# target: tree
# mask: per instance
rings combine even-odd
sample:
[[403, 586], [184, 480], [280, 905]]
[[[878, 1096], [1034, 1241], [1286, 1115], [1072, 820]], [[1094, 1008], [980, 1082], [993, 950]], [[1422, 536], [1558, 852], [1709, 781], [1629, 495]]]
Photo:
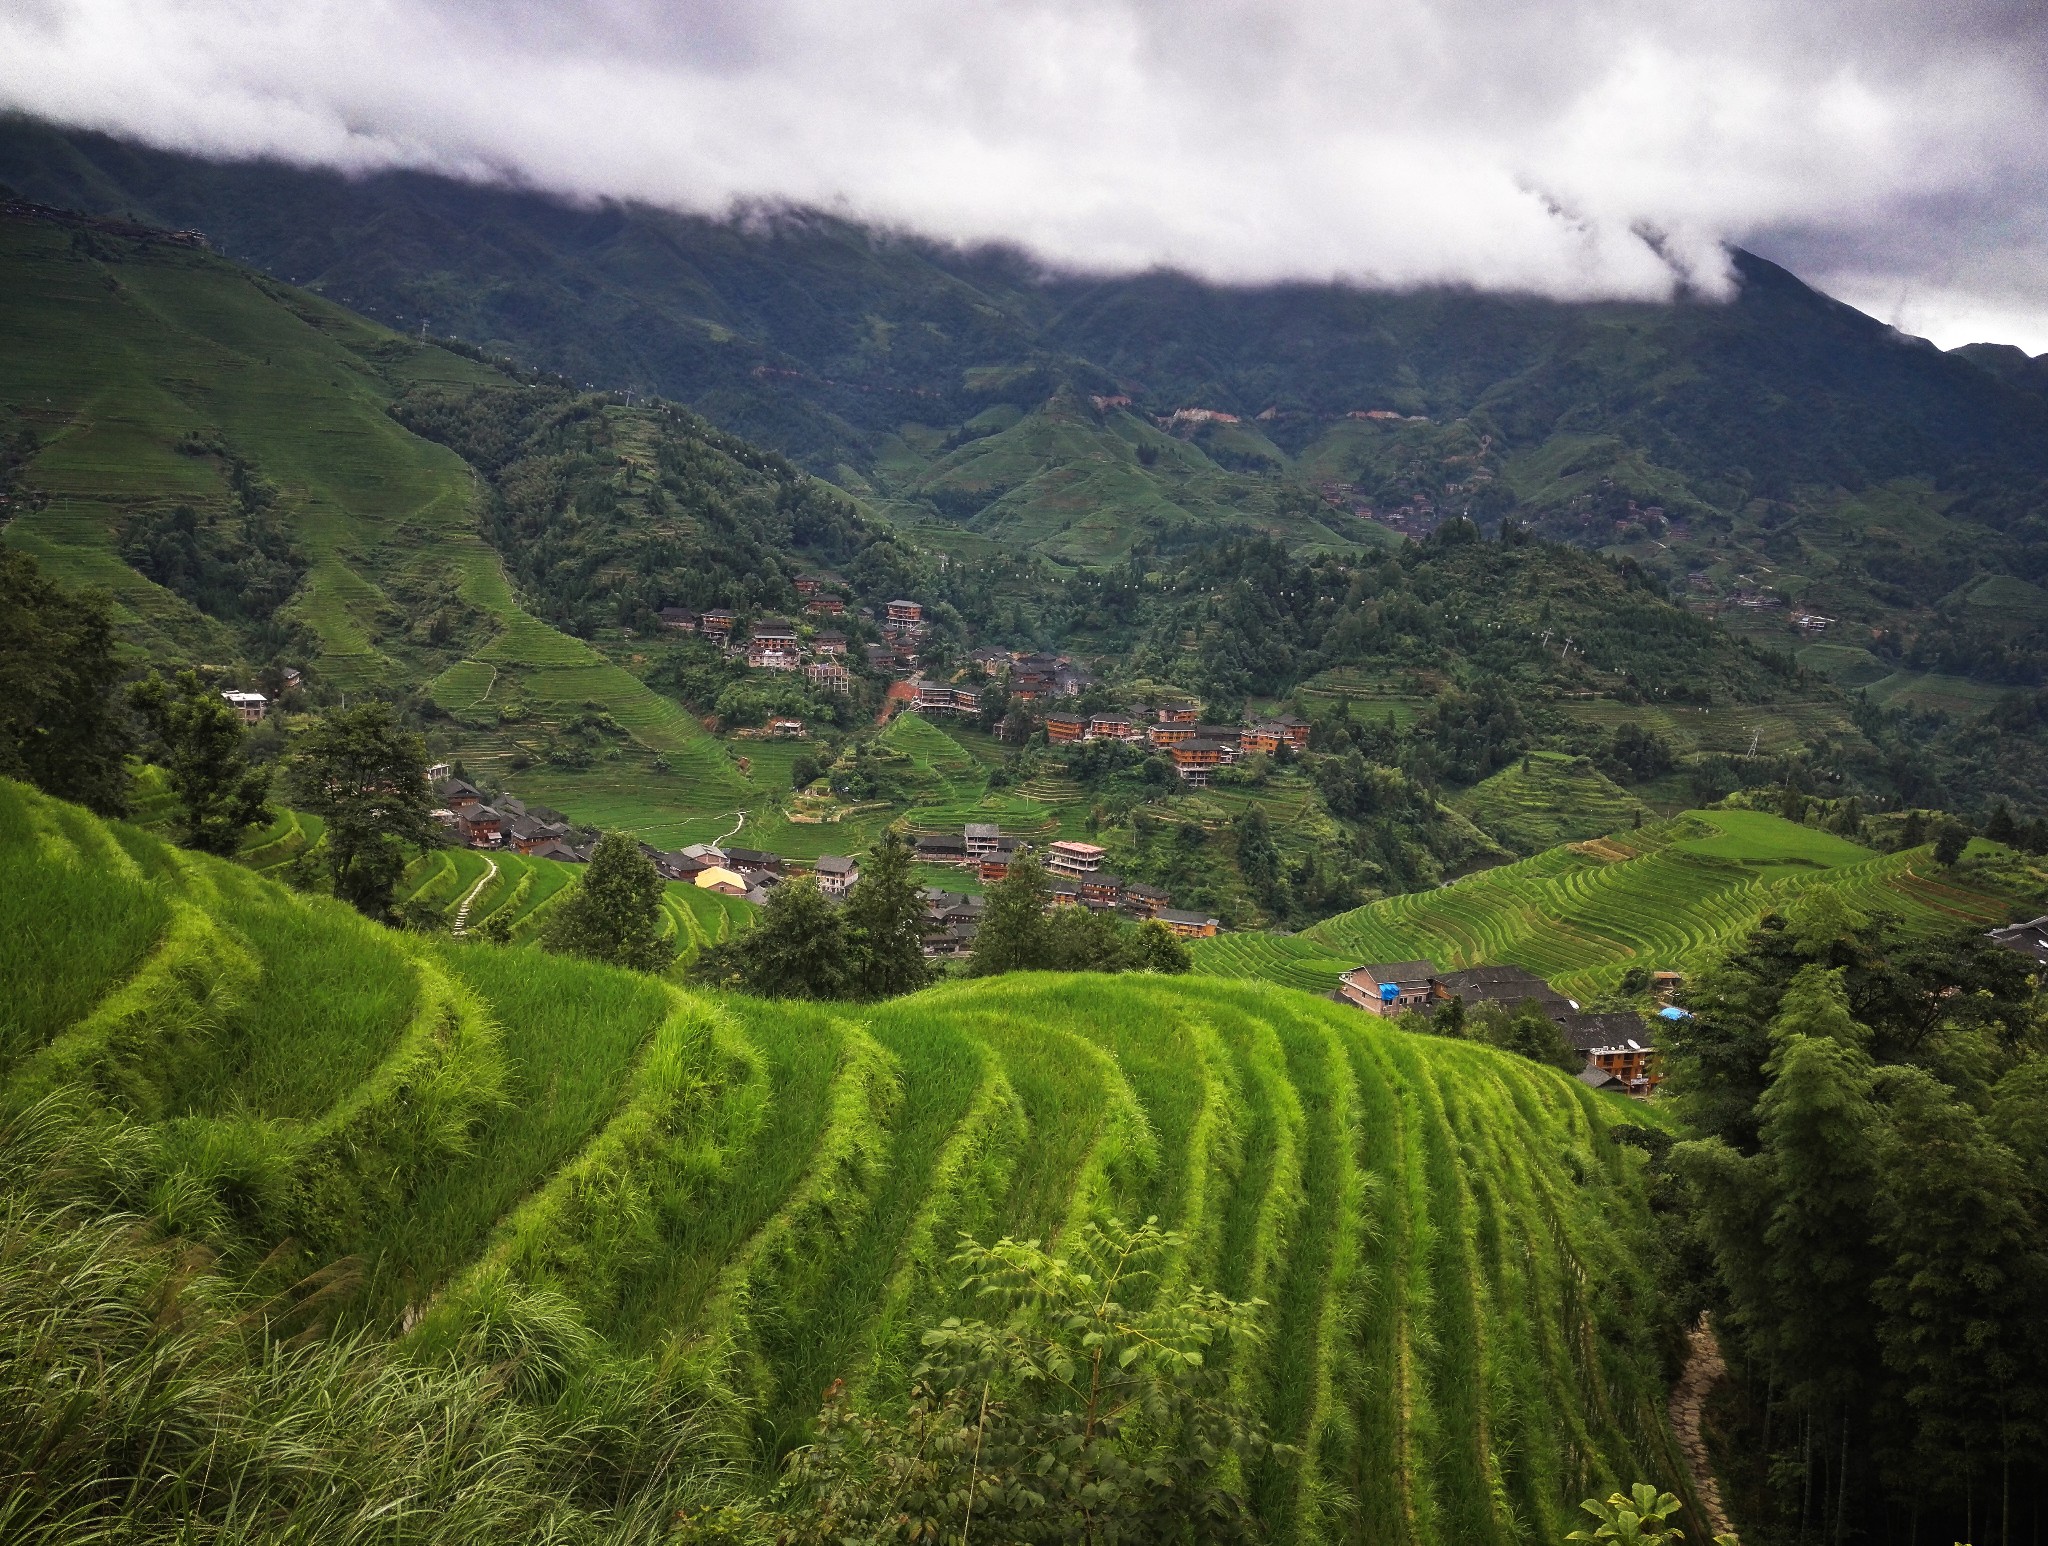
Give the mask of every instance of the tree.
[[1997, 803], [1985, 827], [1983, 836], [1992, 841], [2009, 845], [2015, 843], [2019, 836], [2019, 828], [2008, 803], [2001, 798]]
[[1166, 974], [1185, 974], [1192, 969], [1192, 957], [1187, 945], [1166, 926], [1155, 919], [1142, 922], [1136, 930], [1130, 947], [1133, 969]]
[[1895, 1068], [1884, 1071], [1889, 1116], [1880, 1144], [1884, 1182], [1877, 1202], [1878, 1244], [1892, 1260], [1873, 1285], [1873, 1296], [1884, 1315], [1878, 1330], [1888, 1366], [1905, 1379], [1904, 1399], [1917, 1415], [1919, 1447], [1930, 1474], [1964, 1477], [1996, 1460], [2009, 1466], [2018, 1429], [2028, 1424], [2028, 1343], [2036, 1341], [2035, 1307], [2044, 1266], [2042, 1246], [2025, 1207], [2026, 1175], [2014, 1152], [1993, 1139], [1985, 1121], [1923, 1069]]
[[126, 814], [129, 777], [125, 759], [133, 744], [127, 717], [115, 689], [122, 673], [115, 656], [113, 627], [106, 598], [91, 591], [74, 597], [43, 576], [34, 557], [15, 549], [0, 546], [0, 775], [23, 779], [60, 798], [76, 801], [107, 817]]
[[1434, 1008], [1429, 1015], [1430, 1030], [1435, 1034], [1454, 1039], [1463, 1039], [1467, 1034], [1467, 1015], [1462, 995], [1453, 995], [1450, 999]]
[[239, 714], [194, 671], [186, 670], [170, 684], [154, 673], [130, 689], [130, 701], [156, 742], [154, 750], [167, 771], [170, 784], [180, 803], [180, 841], [188, 847], [219, 855], [233, 855], [244, 832], [268, 818], [265, 804], [270, 784], [270, 769], [249, 767], [245, 733]]
[[1032, 965], [1043, 970], [1117, 972], [1130, 965], [1123, 927], [1113, 913], [1079, 906], [1060, 906], [1044, 919], [1040, 933], [1041, 953]]
[[1899, 837], [1899, 846], [1902, 850], [1920, 846], [1925, 840], [1925, 822], [1922, 813], [1918, 809], [1908, 811], [1902, 824]]
[[969, 973], [979, 976], [1037, 968], [1044, 962], [1046, 950], [1045, 909], [1050, 893], [1045, 874], [1035, 859], [1022, 855], [1010, 865], [1005, 878], [988, 893], [982, 919], [976, 934]]
[[1232, 1396], [1228, 1361], [1256, 1355], [1256, 1307], [1172, 1278], [1168, 1270], [1185, 1239], [1148, 1223], [1134, 1230], [1114, 1220], [1082, 1225], [1070, 1255], [1054, 1256], [1034, 1242], [965, 1243], [954, 1261], [966, 1274], [964, 1286], [990, 1318], [950, 1318], [924, 1335], [925, 1358], [914, 1372], [906, 1410], [855, 1413], [836, 1385], [823, 1413], [818, 1441], [792, 1458], [786, 1493], [790, 1539], [808, 1545], [973, 1539], [1019, 1543], [1254, 1542], [1263, 1535], [1235, 1481], [1273, 1447], [1257, 1416]]
[[1533, 1001], [1524, 1001], [1510, 1013], [1499, 1006], [1483, 1006], [1470, 1016], [1468, 1035], [1476, 1031], [1479, 1038], [1496, 1047], [1569, 1073], [1576, 1073], [1585, 1065], [1585, 1056], [1571, 1047], [1554, 1021]]
[[675, 944], [661, 932], [663, 880], [636, 841], [622, 833], [606, 833], [598, 841], [589, 864], [569, 895], [556, 905], [542, 936], [545, 947], [558, 953], [576, 955], [616, 966], [649, 972], [663, 972], [675, 956]]
[[404, 728], [391, 705], [373, 701], [326, 714], [304, 734], [289, 767], [289, 784], [298, 805], [326, 823], [325, 850], [335, 895], [374, 919], [388, 922], [393, 914], [393, 894], [405, 867], [405, 846], [431, 847], [441, 838], [427, 784], [425, 747], [420, 737]]
[[823, 770], [817, 758], [808, 753], [801, 753], [793, 761], [791, 767], [791, 785], [794, 790], [801, 791], [821, 775]]
[[693, 982], [774, 997], [829, 999], [839, 997], [845, 985], [847, 962], [846, 938], [840, 911], [820, 893], [812, 876], [800, 876], [773, 889], [756, 925], [733, 939], [702, 950], [688, 972]]
[[931, 981], [931, 967], [922, 953], [926, 915], [923, 898], [912, 871], [913, 853], [901, 834], [894, 827], [887, 829], [869, 851], [841, 915], [846, 939], [847, 967], [843, 991], [858, 999], [879, 999], [915, 991]]
[[1936, 833], [1933, 852], [1934, 860], [1945, 867], [1952, 866], [1960, 860], [1968, 844], [1970, 835], [1965, 827], [1952, 819], [1943, 822]]
[[1264, 809], [1252, 803], [1237, 817], [1234, 827], [1238, 868], [1251, 892], [1269, 911], [1273, 908], [1278, 894], [1279, 858]]

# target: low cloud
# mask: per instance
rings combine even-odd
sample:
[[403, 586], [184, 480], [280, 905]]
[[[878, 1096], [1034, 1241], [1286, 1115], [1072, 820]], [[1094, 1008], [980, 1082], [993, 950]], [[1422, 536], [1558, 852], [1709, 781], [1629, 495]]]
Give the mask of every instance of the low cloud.
[[267, 156], [358, 171], [397, 166], [712, 212], [757, 199], [814, 204], [956, 240], [1014, 240], [1063, 265], [1116, 270], [1171, 263], [1226, 281], [1336, 278], [1381, 285], [1449, 283], [1568, 296], [1664, 297], [1678, 285], [1726, 291], [1725, 242], [1753, 245], [1856, 304], [1948, 345], [1985, 335], [2048, 351], [2048, 19], [2028, 0], [1797, 5], [1780, 0], [1566, 0], [1539, 6], [1467, 0], [1062, 0], [996, 5], [944, 0], [849, 6], [813, 0], [500, 0], [356, 0], [258, 8], [242, 0], [17, 0], [0, 15], [0, 104], [209, 156]]

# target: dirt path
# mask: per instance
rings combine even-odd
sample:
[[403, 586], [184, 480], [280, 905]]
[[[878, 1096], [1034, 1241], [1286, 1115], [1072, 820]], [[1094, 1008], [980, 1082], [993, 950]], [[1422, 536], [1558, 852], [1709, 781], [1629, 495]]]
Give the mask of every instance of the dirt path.
[[1702, 1415], [1705, 1401], [1715, 1385], [1726, 1375], [1726, 1368], [1708, 1317], [1704, 1313], [1689, 1334], [1690, 1349], [1683, 1375], [1671, 1393], [1669, 1410], [1671, 1423], [1693, 1479], [1695, 1491], [1706, 1514], [1711, 1534], [1719, 1535], [1733, 1532], [1712, 1468], [1702, 1428]]

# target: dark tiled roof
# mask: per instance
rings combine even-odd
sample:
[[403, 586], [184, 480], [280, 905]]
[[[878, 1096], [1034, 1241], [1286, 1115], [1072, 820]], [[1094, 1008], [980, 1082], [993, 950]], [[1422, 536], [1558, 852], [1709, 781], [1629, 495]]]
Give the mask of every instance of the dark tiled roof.
[[1436, 975], [1436, 967], [1425, 959], [1393, 963], [1367, 963], [1354, 968], [1347, 975], [1378, 983], [1425, 983]]
[[1638, 1015], [1631, 1011], [1573, 1014], [1560, 1017], [1560, 1028], [1566, 1040], [1576, 1051], [1587, 1052], [1610, 1048], [1626, 1048], [1632, 1043], [1645, 1048], [1652, 1044], [1652, 1035]]

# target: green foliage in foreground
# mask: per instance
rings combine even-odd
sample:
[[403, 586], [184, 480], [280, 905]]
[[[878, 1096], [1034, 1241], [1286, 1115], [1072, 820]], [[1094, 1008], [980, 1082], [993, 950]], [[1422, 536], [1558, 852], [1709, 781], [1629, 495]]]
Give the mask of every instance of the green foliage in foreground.
[[791, 1469], [790, 1494], [801, 1506], [791, 1538], [820, 1546], [969, 1536], [1019, 1543], [1253, 1542], [1265, 1537], [1235, 1482], [1271, 1448], [1263, 1425], [1230, 1388], [1228, 1354], [1255, 1355], [1258, 1306], [1235, 1303], [1209, 1289], [1169, 1281], [1187, 1240], [1150, 1224], [1132, 1230], [1115, 1219], [1081, 1225], [1069, 1255], [1056, 1255], [1033, 1242], [966, 1243], [953, 1262], [967, 1273], [964, 1289], [991, 1319], [950, 1317], [925, 1335], [906, 1415], [867, 1416], [847, 1411], [835, 1391], [815, 1446], [799, 1453]]
[[[1166, 1233], [1159, 1305], [1202, 1286], [1255, 1311], [1258, 1353], [1218, 1352], [1222, 1390], [1280, 1446], [1224, 1479], [1271, 1538], [1501, 1545], [1564, 1534], [1577, 1498], [1635, 1475], [1684, 1491], [1661, 1405], [1676, 1329], [1660, 1316], [1642, 1158], [1607, 1135], [1629, 1109], [1554, 1072], [1473, 1044], [1409, 1035], [1308, 994], [1214, 979], [1039, 972], [963, 981], [863, 1007], [707, 995], [545, 951], [402, 933], [8, 783], [0, 786], [0, 1000], [7, 1012], [0, 1111], [61, 1101], [66, 1151], [92, 1156], [87, 1185], [49, 1198], [55, 1232], [125, 1231], [243, 1331], [208, 1343], [244, 1404], [151, 1405], [152, 1387], [119, 1371], [183, 1367], [175, 1335], [202, 1322], [126, 1310], [123, 1338], [91, 1328], [48, 1347], [134, 1348], [134, 1360], [62, 1364], [93, 1421], [68, 1472], [99, 1499], [136, 1497], [135, 1538], [255, 1538], [301, 1504], [307, 1465], [343, 1464], [396, 1432], [368, 1421], [340, 1432], [355, 1395], [404, 1370], [408, 1438], [361, 1468], [360, 1526], [304, 1505], [337, 1539], [604, 1537], [684, 1506], [696, 1530], [753, 1528], [711, 1509], [724, 1468], [750, 1511], [807, 1442], [835, 1379], [844, 1415], [903, 1422], [922, 1329], [952, 1317], [1009, 1320], [957, 1296], [947, 1260], [957, 1239], [1035, 1241], [1073, 1262], [1090, 1223], [1155, 1216]], [[233, 1506], [195, 1490], [175, 1526], [134, 1484], [134, 1456], [242, 1455]], [[300, 1302], [368, 1361], [288, 1362], [262, 1336]], [[28, 1367], [20, 1407], [44, 1411], [46, 1368]], [[40, 1290], [60, 1308], [88, 1292], [75, 1272]], [[31, 1184], [6, 1181], [0, 1206], [43, 1208]], [[0, 1462], [28, 1465], [43, 1439], [17, 1435]], [[375, 1512], [398, 1495], [432, 1501], [436, 1514]], [[9, 1271], [68, 1258], [38, 1246]], [[486, 1473], [506, 1479], [490, 1496], [462, 1490]], [[249, 1450], [253, 1430], [296, 1448]]]
[[[1617, 1492], [1604, 1499], [1588, 1498], [1579, 1507], [1595, 1521], [1594, 1529], [1572, 1531], [1565, 1539], [1605, 1546], [1659, 1546], [1684, 1533], [1674, 1519], [1683, 1506], [1681, 1499], [1670, 1493], [1661, 1493], [1652, 1485], [1638, 1482], [1628, 1492]], [[1715, 1546], [1738, 1546], [1734, 1535], [1716, 1535]]]

